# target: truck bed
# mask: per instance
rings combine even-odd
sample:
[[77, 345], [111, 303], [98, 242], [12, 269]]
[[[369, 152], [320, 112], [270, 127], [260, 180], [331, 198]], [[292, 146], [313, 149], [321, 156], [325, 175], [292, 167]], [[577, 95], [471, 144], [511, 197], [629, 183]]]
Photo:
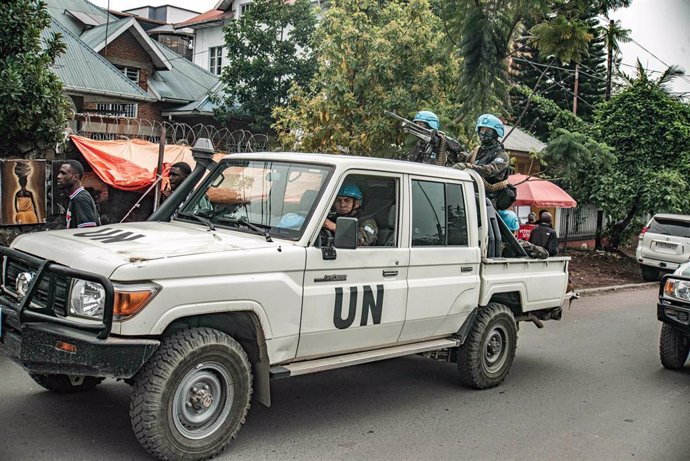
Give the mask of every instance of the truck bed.
[[561, 256], [544, 259], [533, 259], [524, 257], [516, 258], [486, 258], [482, 260], [481, 275], [481, 285], [479, 305], [486, 305], [494, 295], [501, 293], [518, 293], [524, 312], [556, 307], [561, 305], [565, 297], [568, 280], [567, 270], [570, 257]]

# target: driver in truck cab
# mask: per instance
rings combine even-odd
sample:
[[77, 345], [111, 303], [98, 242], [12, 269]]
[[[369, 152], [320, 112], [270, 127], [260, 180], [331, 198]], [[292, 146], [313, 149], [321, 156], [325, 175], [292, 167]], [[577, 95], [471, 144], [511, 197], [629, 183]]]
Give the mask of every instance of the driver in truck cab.
[[338, 217], [352, 217], [358, 219], [358, 246], [371, 246], [376, 244], [378, 233], [378, 226], [375, 220], [371, 218], [363, 218], [361, 208], [363, 201], [363, 195], [359, 187], [353, 183], [346, 183], [341, 186], [332, 208], [332, 210], [322, 227], [334, 235], [336, 230], [336, 222]]

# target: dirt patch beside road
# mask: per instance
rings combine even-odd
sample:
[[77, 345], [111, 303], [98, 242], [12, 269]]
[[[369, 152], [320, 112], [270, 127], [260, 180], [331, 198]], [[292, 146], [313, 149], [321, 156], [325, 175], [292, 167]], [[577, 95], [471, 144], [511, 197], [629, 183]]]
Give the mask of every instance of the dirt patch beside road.
[[639, 283], [643, 283], [638, 264], [634, 257], [629, 254], [629, 248], [615, 253], [568, 249], [568, 254], [572, 259], [569, 266], [570, 278], [576, 290], [591, 288]]

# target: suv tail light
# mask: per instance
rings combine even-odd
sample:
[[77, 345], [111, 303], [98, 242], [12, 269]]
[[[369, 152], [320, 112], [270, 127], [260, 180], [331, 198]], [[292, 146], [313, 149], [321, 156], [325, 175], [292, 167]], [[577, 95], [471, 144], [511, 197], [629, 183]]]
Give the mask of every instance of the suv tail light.
[[647, 231], [649, 228], [648, 226], [644, 226], [641, 230], [639, 237], [641, 238]]

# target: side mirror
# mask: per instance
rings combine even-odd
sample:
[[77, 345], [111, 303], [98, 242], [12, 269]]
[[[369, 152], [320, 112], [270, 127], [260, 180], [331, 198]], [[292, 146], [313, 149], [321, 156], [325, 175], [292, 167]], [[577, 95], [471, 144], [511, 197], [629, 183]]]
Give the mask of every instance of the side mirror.
[[335, 245], [336, 248], [349, 249], [356, 249], [357, 245], [358, 221], [356, 218], [344, 217], [339, 217], [336, 222]]

